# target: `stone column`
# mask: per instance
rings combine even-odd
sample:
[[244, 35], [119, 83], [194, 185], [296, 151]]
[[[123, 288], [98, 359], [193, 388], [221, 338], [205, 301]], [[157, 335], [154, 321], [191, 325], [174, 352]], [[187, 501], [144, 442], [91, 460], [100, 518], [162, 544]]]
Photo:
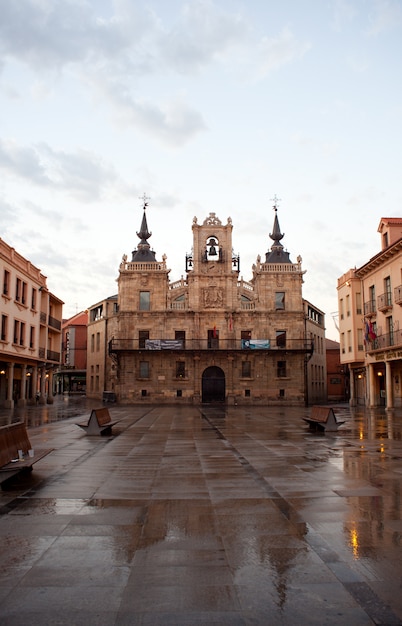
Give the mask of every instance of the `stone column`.
[[376, 389], [376, 385], [375, 378], [374, 368], [372, 364], [368, 364], [368, 372], [369, 394], [369, 407], [375, 407], [376, 405], [375, 399], [376, 395], [375, 393]]
[[8, 366], [7, 371], [8, 375], [7, 386], [7, 398], [5, 402], [5, 408], [14, 408], [13, 390], [14, 376], [14, 363], [9, 363]]
[[21, 367], [21, 395], [17, 402], [18, 406], [25, 406], [26, 404], [26, 393], [27, 377], [26, 375], [27, 371], [27, 367], [24, 363]]
[[355, 375], [355, 370], [351, 369], [350, 370], [349, 382], [350, 386], [350, 397], [349, 402], [350, 406], [356, 406], [356, 394]]
[[385, 361], [386, 371], [386, 382], [385, 380], [386, 388], [386, 408], [391, 410], [394, 406], [393, 387], [392, 374], [391, 361]]
[[53, 369], [51, 369], [50, 371], [49, 369], [48, 384], [48, 388], [47, 403], [49, 404], [53, 404], [54, 400], [53, 391]]
[[40, 369], [40, 393], [39, 404], [45, 404], [46, 402], [46, 369], [43, 365]]
[[37, 384], [38, 380], [38, 370], [37, 365], [34, 365], [32, 371], [32, 385], [31, 383], [32, 396], [31, 400], [32, 404], [36, 403]]
[[228, 357], [228, 374], [226, 383], [227, 385], [227, 399], [228, 405], [234, 405], [236, 400], [236, 393], [234, 388], [233, 379], [233, 368], [234, 358], [231, 354]]

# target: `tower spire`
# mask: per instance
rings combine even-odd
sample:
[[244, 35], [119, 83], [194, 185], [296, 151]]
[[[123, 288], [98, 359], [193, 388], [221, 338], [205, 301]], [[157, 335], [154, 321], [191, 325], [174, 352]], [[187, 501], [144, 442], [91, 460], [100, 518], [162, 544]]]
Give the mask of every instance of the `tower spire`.
[[143, 215], [140, 230], [136, 233], [140, 240], [136, 250], [132, 251], [132, 262], [155, 262], [155, 252], [150, 249], [150, 245], [147, 240], [153, 235], [148, 229], [146, 214], [146, 210], [148, 206], [148, 201], [149, 199], [144, 192], [142, 199], [143, 201]]
[[269, 236], [274, 242], [271, 248], [271, 252], [266, 252], [266, 263], [291, 263], [289, 257], [289, 253], [284, 251], [284, 246], [280, 243], [285, 234], [281, 232], [278, 216], [278, 204], [279, 200], [276, 195], [272, 200], [274, 202], [273, 209], [275, 213], [273, 228], [272, 233], [269, 234]]

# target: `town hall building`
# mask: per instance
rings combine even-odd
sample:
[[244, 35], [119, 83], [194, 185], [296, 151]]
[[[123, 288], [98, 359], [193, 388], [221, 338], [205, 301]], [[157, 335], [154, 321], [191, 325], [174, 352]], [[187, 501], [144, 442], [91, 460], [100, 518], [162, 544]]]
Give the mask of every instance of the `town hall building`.
[[[193, 241], [192, 252], [185, 256], [186, 275], [176, 282], [170, 282], [166, 256], [159, 260], [149, 244], [151, 234], [148, 228], [146, 210], [148, 205], [144, 202], [141, 226], [137, 235], [140, 240], [130, 259], [124, 254], [119, 269], [118, 294], [89, 308], [88, 334], [87, 397], [110, 397], [122, 404], [149, 403], [170, 403], [199, 404], [206, 403], [286, 405], [304, 405], [308, 401], [324, 401], [326, 397], [325, 342], [324, 314], [302, 298], [303, 271], [301, 257], [294, 263], [283, 246], [276, 205], [270, 247], [263, 258], [258, 254], [249, 282], [240, 277], [240, 256], [233, 252], [232, 236], [233, 226], [231, 217], [224, 223], [212, 212], [200, 222], [194, 216], [192, 225]], [[308, 395], [309, 379], [314, 376], [314, 398]]]

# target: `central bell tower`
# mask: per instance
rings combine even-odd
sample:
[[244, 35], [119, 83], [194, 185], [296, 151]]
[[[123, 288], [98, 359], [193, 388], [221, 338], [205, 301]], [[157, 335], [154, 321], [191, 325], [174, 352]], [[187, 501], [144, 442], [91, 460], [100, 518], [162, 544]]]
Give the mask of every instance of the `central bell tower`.
[[232, 231], [233, 227], [231, 217], [224, 226], [215, 213], [210, 213], [202, 224], [198, 224], [197, 218], [193, 219], [192, 229], [193, 233], [193, 249], [191, 254], [186, 256], [186, 267], [189, 290], [189, 307], [195, 311], [203, 311], [207, 309], [234, 310], [237, 300], [237, 284], [239, 272], [239, 256], [234, 255], [232, 245]]

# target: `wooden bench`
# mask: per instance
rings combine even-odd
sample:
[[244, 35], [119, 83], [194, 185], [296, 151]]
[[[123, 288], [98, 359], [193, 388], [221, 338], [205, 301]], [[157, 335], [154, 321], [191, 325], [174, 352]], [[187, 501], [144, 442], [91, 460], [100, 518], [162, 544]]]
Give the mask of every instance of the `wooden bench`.
[[[51, 452], [53, 449], [35, 449], [33, 450], [28, 436], [25, 424], [22, 422], [16, 422], [0, 427], [0, 482], [2, 483], [22, 471], [31, 471], [33, 464]], [[19, 458], [19, 451], [22, 451], [22, 458]]]
[[108, 408], [104, 407], [97, 409], [93, 409], [87, 423], [77, 423], [76, 425], [85, 430], [88, 435], [101, 435], [111, 433], [112, 426], [114, 426], [117, 422], [112, 422], [109, 412]]
[[327, 431], [332, 432], [337, 431], [339, 426], [345, 422], [343, 421], [338, 421], [335, 415], [333, 408], [324, 406], [313, 406], [310, 417], [303, 417], [302, 419], [309, 424], [311, 430], [320, 431]]

